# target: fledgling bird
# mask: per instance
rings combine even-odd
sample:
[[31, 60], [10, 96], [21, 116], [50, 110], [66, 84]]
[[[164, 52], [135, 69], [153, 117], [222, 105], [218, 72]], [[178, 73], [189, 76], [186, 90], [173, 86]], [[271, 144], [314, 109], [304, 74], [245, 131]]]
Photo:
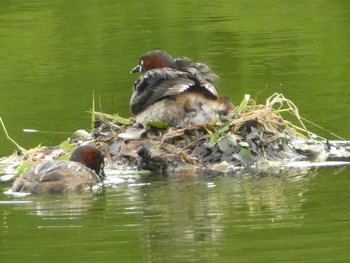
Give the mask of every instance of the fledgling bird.
[[136, 151], [137, 155], [141, 158], [138, 166], [138, 170], [147, 170], [164, 174], [167, 170], [170, 165], [174, 164], [165, 157], [159, 156], [152, 156], [150, 151], [147, 147], [143, 146], [140, 146]]

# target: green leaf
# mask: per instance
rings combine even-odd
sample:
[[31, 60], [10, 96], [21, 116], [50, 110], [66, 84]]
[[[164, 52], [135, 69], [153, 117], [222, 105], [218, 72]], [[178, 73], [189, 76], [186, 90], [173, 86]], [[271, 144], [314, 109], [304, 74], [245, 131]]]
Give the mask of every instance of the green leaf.
[[214, 133], [210, 134], [210, 144], [209, 142], [210, 147], [214, 146], [216, 142], [217, 142], [220, 137], [220, 135], [219, 131], [215, 131], [217, 132], [212, 132]]
[[219, 131], [220, 134], [224, 133], [229, 130], [230, 126], [230, 122], [226, 122], [226, 123], [222, 125]]
[[246, 159], [248, 159], [252, 158], [252, 155], [250, 151], [246, 149], [242, 148], [239, 153], [239, 155]]
[[59, 146], [61, 149], [70, 151], [70, 152], [74, 150], [74, 146], [71, 144], [66, 140], [62, 142], [61, 142]]
[[67, 153], [63, 155], [58, 159], [61, 160], [65, 161], [70, 159], [70, 155], [72, 154], [68, 153]]
[[250, 99], [250, 95], [249, 94], [245, 94], [245, 95], [242, 101], [236, 111], [239, 113], [240, 113], [244, 112], [247, 106]]
[[95, 112], [89, 111], [93, 114], [100, 117], [105, 118], [109, 120], [114, 121], [121, 124], [125, 125], [129, 125], [133, 123], [132, 122], [130, 119], [128, 119], [122, 117], [117, 114], [110, 114], [99, 112], [93, 111]]
[[92, 107], [91, 122], [91, 129], [94, 129], [95, 121], [95, 101], [94, 92], [93, 90], [92, 97]]
[[148, 125], [155, 128], [160, 129], [165, 129], [169, 126], [167, 124], [163, 122], [153, 121], [151, 122], [149, 122]]
[[219, 140], [223, 133], [227, 132], [229, 130], [230, 124], [231, 123], [227, 122], [221, 128], [214, 132], [212, 132], [206, 129], [207, 131], [210, 135], [210, 144], [209, 142], [210, 147], [214, 146], [217, 141]]
[[21, 162], [21, 163], [17, 169], [17, 173], [18, 175], [22, 175], [25, 171], [32, 167], [33, 167], [34, 164], [29, 162]]
[[133, 123], [128, 119], [122, 117], [117, 114], [113, 114], [113, 120], [117, 121], [119, 123], [125, 125], [129, 125]]

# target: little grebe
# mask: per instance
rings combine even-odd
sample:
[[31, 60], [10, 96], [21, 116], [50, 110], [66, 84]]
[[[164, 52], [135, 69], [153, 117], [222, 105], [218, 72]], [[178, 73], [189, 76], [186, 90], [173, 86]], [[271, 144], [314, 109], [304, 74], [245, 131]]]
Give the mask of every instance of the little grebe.
[[140, 72], [143, 73], [134, 83], [134, 91], [131, 98], [130, 104], [132, 113], [134, 114], [137, 122], [145, 124], [151, 121], [160, 121], [172, 126], [177, 126], [200, 125], [213, 121], [218, 117], [222, 120], [227, 120], [233, 111], [233, 105], [228, 98], [218, 95], [215, 83], [217, 77], [206, 64], [197, 62], [185, 57], [174, 59], [164, 51], [158, 50], [145, 53], [141, 56], [138, 65], [130, 73]]
[[174, 165], [167, 158], [160, 156], [152, 156], [150, 151], [147, 147], [143, 146], [142, 146], [136, 150], [137, 155], [141, 157], [140, 162], [138, 166], [138, 170], [147, 170], [165, 174], [170, 164]]
[[85, 145], [77, 147], [72, 154], [69, 161], [54, 160], [43, 162], [31, 168], [15, 181], [12, 187], [12, 192], [48, 193], [56, 193], [76, 191], [80, 191], [98, 185], [105, 176], [103, 168], [104, 166], [104, 156], [99, 150], [92, 146]]

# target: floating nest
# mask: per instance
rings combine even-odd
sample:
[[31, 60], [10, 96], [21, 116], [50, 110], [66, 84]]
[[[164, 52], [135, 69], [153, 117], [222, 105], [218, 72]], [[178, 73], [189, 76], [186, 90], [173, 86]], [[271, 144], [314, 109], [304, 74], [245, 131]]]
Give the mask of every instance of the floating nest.
[[[257, 104], [247, 95], [235, 110], [233, 119], [225, 123], [215, 122], [202, 126], [182, 128], [167, 127], [162, 123], [149, 123], [149, 127], [142, 127], [131, 119], [126, 119], [116, 115], [112, 115], [92, 110], [94, 127], [91, 132], [79, 131], [71, 138], [56, 147], [40, 147], [26, 151], [22, 148], [21, 154], [16, 154], [16, 158], [21, 158], [22, 162], [26, 164], [46, 159], [65, 159], [73, 148], [80, 144], [88, 143], [96, 145], [105, 153], [107, 162], [106, 166], [112, 169], [123, 170], [129, 170], [146, 169], [158, 172], [180, 171], [211, 170], [222, 172], [234, 172], [249, 168], [259, 170], [274, 167], [278, 169], [289, 167], [291, 163], [301, 162], [314, 163], [320, 163], [333, 158], [346, 158], [350, 156], [347, 142], [343, 139], [339, 141], [329, 141], [307, 130], [295, 104], [277, 92], [267, 99], [265, 104]], [[147, 148], [151, 154], [147, 158], [137, 153], [139, 148]], [[283, 118], [287, 114], [296, 121], [297, 125]]]

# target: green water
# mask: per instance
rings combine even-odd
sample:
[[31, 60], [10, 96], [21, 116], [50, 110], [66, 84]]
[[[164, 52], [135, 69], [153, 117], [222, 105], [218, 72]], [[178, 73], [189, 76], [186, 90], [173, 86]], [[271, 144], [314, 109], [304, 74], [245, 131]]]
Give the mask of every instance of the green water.
[[[19, 0], [0, 2], [0, 114], [11, 137], [23, 147], [30, 148], [39, 145], [57, 145], [77, 129], [89, 129], [91, 125], [91, 110], [93, 92], [98, 110], [130, 117], [129, 102], [134, 76], [128, 73], [138, 61], [139, 54], [152, 49], [163, 49], [175, 56], [187, 56], [208, 62], [220, 77], [220, 91], [238, 104], [247, 92], [262, 103], [275, 92], [279, 92], [295, 102], [302, 116], [347, 139], [350, 133], [349, 110], [350, 93], [348, 85], [350, 81], [350, 2], [346, 1], [216, 1], [68, 1]], [[31, 201], [27, 204], [0, 204], [0, 262], [269, 262], [348, 262], [350, 258], [350, 219], [349, 204], [350, 170], [345, 169], [321, 169], [316, 171], [258, 177], [251, 175], [182, 177], [151, 181], [150, 184], [133, 186], [130, 180], [96, 195], [10, 197], [2, 194], [0, 201]], [[0, 128], [0, 156], [10, 155], [15, 148]], [[51, 132], [35, 134], [24, 134], [22, 129], [31, 128]], [[307, 126], [310, 130], [332, 139], [329, 134], [312, 126]], [[11, 182], [1, 182], [1, 193], [10, 188]]]
[[[107, 187], [104, 193], [96, 194], [57, 196], [32, 196], [14, 200], [31, 201], [29, 204], [8, 205], [4, 204], [0, 205], [1, 229], [0, 248], [1, 262], [208, 262], [348, 262], [350, 255], [349, 249], [350, 243], [350, 212], [348, 208], [350, 180], [349, 172], [345, 170], [328, 169], [320, 171], [301, 174], [259, 177], [250, 175], [240, 176], [203, 177], [199, 178], [187, 177], [170, 178], [166, 181], [154, 181], [147, 185], [123, 184], [114, 188]], [[10, 196], [2, 200], [13, 200]]]

